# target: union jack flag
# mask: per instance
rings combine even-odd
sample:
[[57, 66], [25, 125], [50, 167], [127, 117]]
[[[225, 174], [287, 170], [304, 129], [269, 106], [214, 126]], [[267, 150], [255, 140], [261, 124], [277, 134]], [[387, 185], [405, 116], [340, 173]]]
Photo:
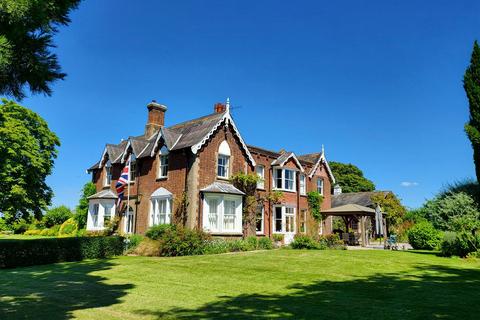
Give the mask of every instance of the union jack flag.
[[122, 171], [122, 172], [116, 184], [116, 190], [118, 195], [117, 206], [118, 208], [121, 203], [121, 202], [124, 198], [125, 188], [128, 184], [129, 178], [130, 164], [130, 160], [128, 160], [126, 165]]

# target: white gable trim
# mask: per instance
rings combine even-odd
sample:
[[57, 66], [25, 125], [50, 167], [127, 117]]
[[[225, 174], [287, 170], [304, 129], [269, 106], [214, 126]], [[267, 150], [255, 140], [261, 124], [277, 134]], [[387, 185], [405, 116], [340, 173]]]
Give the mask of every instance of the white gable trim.
[[108, 153], [107, 148], [107, 146], [105, 146], [105, 148], [103, 152], [100, 160], [99, 165], [100, 168], [103, 167], [105, 158]]
[[337, 182], [336, 181], [332, 171], [327, 161], [323, 152], [322, 153], [319, 159], [313, 168], [309, 175], [310, 180], [314, 175], [321, 163], [324, 162], [326, 166], [327, 172], [329, 175], [333, 183]]
[[161, 187], [157, 189], [152, 193], [151, 198], [166, 198], [170, 197], [171, 198], [173, 196], [171, 192], [166, 189], [162, 187]]
[[154, 143], [154, 147], [153, 147], [150, 155], [151, 157], [155, 156], [155, 150], [159, 141], [162, 136], [162, 131], [161, 128], [157, 134], [157, 136]]
[[212, 129], [200, 142], [196, 144], [191, 147], [192, 152], [195, 154], [204, 146], [214, 133], [222, 124], [226, 125], [231, 124], [234, 130], [234, 132], [240, 141], [241, 144], [252, 166], [257, 165], [253, 157], [248, 149], [235, 124], [230, 114], [229, 109], [224, 115], [217, 123]]
[[[130, 138], [127, 142], [126, 146], [123, 153], [122, 154], [121, 163], [124, 163], [126, 160], [127, 152], [131, 145]], [[132, 149], [132, 153], [134, 153], [133, 151], [133, 147]]]
[[297, 165], [300, 169], [301, 172], [304, 173], [304, 169], [302, 165], [300, 163], [298, 159], [294, 153], [292, 152], [289, 157], [288, 157], [281, 163], [277, 165], [274, 165], [274, 164], [276, 160], [275, 160], [270, 164], [275, 166], [279, 166], [283, 167], [287, 161], [293, 157], [294, 160]]

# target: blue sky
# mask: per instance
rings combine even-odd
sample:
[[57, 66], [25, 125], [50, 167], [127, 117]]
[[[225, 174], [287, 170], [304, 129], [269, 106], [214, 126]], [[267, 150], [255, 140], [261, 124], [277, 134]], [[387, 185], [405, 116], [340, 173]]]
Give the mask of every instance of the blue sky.
[[77, 203], [82, 185], [91, 178], [84, 171], [99, 159], [106, 142], [115, 143], [130, 135], [142, 134], [146, 120], [146, 105], [152, 98], [168, 106], [166, 122], [170, 124], [211, 113], [214, 103], [231, 97], [235, 121], [247, 143], [277, 150], [284, 148], [300, 154], [319, 151], [324, 143], [328, 160], [356, 163], [380, 190], [391, 190], [399, 195], [407, 206], [416, 207], [449, 182], [474, 176], [471, 147], [462, 129], [469, 112], [461, 78], [469, 61], [473, 41], [480, 38], [480, 1], [173, 1], [85, 0], [72, 15], [72, 24], [56, 35], [57, 53], [68, 78], [54, 85], [52, 97], [35, 96], [24, 99], [22, 104], [41, 114], [61, 139], [62, 144], [53, 174], [48, 180], [55, 192], [54, 205], [65, 204], [72, 207]]

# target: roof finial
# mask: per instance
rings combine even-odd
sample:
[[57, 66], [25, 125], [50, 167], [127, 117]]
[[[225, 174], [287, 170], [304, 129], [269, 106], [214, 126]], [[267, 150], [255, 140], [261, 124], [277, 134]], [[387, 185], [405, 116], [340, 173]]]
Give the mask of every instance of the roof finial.
[[230, 110], [230, 99], [231, 98], [227, 97], [226, 102], [226, 109], [228, 113]]
[[325, 155], [325, 151], [323, 143], [322, 146], [322, 154]]

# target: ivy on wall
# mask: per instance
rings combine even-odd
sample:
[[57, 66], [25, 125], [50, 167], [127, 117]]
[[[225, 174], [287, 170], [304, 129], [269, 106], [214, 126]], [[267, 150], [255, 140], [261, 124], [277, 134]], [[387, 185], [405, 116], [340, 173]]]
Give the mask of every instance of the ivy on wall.
[[322, 195], [317, 191], [312, 191], [307, 193], [307, 199], [310, 213], [315, 220], [319, 222], [322, 220], [321, 207], [322, 204], [324, 199]]

